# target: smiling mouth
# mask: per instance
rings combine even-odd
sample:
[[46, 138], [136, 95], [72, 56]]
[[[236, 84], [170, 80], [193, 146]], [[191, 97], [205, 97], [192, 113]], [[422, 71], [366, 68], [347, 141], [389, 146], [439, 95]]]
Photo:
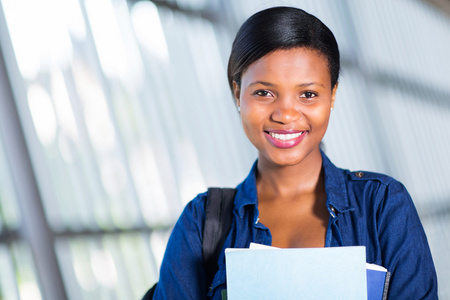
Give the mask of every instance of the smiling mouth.
[[271, 132], [269, 132], [270, 136], [274, 138], [275, 139], [283, 141], [287, 141], [298, 138], [300, 136], [305, 132], [292, 133], [290, 134], [283, 134]]
[[269, 131], [264, 131], [266, 137], [270, 143], [274, 146], [278, 148], [285, 149], [294, 147], [300, 143], [305, 137], [308, 133], [308, 131], [296, 131], [292, 132], [279, 130], [271, 130]]

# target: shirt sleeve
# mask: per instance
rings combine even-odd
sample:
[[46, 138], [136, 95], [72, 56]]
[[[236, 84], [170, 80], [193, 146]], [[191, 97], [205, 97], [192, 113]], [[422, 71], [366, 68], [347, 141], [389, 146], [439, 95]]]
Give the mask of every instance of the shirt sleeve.
[[380, 245], [382, 249], [382, 258], [385, 266], [391, 274], [388, 296], [389, 299], [438, 299], [437, 292], [437, 279], [431, 254], [426, 236], [418, 215], [411, 198], [405, 187], [397, 181], [393, 180], [387, 187], [379, 211], [378, 220]]
[[206, 299], [207, 289], [202, 254], [202, 231], [204, 220], [204, 208], [203, 204], [205, 200], [206, 194], [200, 194], [186, 206], [183, 212], [175, 225], [168, 242], [160, 271], [160, 277], [153, 299], [193, 299], [197, 300]]

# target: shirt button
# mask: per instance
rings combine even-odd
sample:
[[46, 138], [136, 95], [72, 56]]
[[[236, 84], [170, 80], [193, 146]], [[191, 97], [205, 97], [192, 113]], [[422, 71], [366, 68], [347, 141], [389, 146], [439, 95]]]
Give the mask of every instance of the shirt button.
[[360, 178], [363, 177], [364, 173], [362, 172], [356, 172], [355, 175]]

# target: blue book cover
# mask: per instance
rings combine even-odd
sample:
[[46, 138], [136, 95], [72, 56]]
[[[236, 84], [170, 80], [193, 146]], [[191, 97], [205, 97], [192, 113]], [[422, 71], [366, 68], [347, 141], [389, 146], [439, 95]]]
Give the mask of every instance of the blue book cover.
[[367, 264], [366, 268], [367, 270], [367, 286], [368, 300], [382, 300], [387, 299], [387, 295], [389, 280], [389, 272], [384, 268], [380, 266], [372, 264]]

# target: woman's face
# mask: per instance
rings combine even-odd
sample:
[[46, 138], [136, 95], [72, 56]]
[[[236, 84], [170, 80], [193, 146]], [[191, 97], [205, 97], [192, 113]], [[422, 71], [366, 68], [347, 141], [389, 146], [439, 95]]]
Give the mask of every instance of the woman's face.
[[266, 160], [274, 164], [286, 166], [299, 164], [313, 152], [319, 150], [319, 145], [327, 129], [331, 108], [333, 107], [337, 85], [332, 89], [330, 74], [326, 58], [316, 51], [304, 48], [295, 48], [287, 50], [278, 50], [268, 54], [250, 65], [241, 77], [241, 86], [234, 85], [234, 96], [240, 109], [241, 119], [245, 133], [254, 146], [259, 150], [259, 160]]

